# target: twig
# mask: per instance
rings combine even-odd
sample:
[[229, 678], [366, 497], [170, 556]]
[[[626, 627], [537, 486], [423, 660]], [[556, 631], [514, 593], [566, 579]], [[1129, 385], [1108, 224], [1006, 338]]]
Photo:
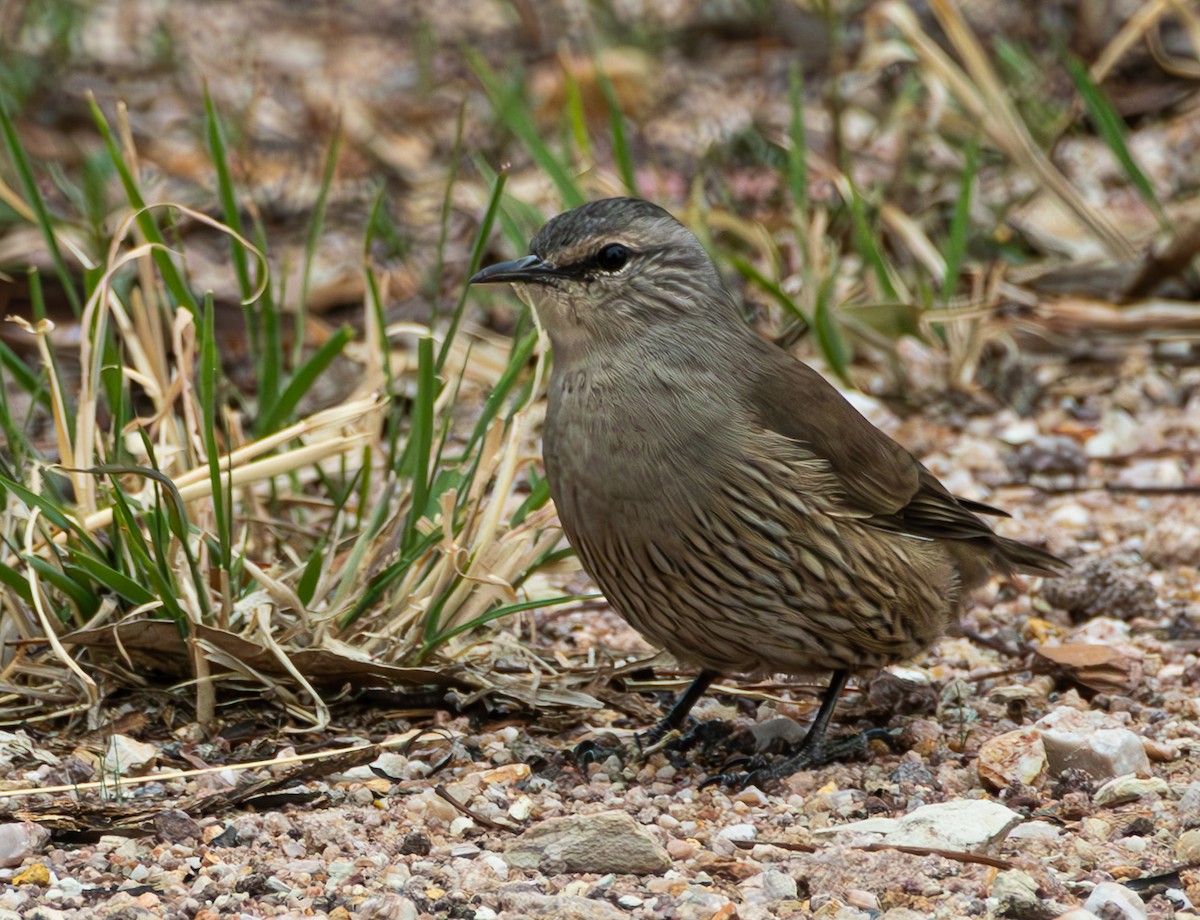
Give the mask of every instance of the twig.
[[961, 862], [978, 864], [1003, 869], [1010, 869], [1015, 868], [1015, 864], [1009, 860], [968, 852], [947, 850], [942, 848], [904, 845], [894, 845], [881, 842], [855, 846], [851, 848], [872, 852], [891, 850], [919, 856], [933, 855]]
[[453, 797], [442, 783], [435, 786], [435, 793], [441, 798], [446, 801], [463, 814], [482, 826], [492, 830], [515, 832], [520, 831], [520, 827], [491, 819], [473, 810]]
[[[956, 851], [933, 847], [906, 845], [896, 845], [881, 842], [851, 846], [847, 848], [873, 852], [892, 850], [912, 855], [925, 856], [937, 856], [961, 862], [985, 865], [1002, 869], [1010, 869], [1015, 867], [1014, 863], [1006, 859], [968, 852]], [[732, 841], [739, 849], [751, 849], [758, 845], [767, 845], [794, 852], [814, 853], [821, 849], [811, 844], [796, 842], [760, 839], [752, 841]]]

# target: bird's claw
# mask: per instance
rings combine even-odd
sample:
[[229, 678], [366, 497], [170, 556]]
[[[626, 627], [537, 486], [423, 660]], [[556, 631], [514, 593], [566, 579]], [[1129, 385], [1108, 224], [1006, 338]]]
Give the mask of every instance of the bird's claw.
[[719, 773], [706, 779], [698, 787], [702, 789], [718, 785], [731, 791], [740, 791], [752, 786], [761, 788], [774, 779], [769, 769], [755, 769], [741, 772], [725, 772]]
[[625, 747], [612, 735], [608, 733], [580, 741], [572, 750], [572, 758], [579, 765], [585, 767], [590, 764], [602, 762], [614, 754], [624, 760]]

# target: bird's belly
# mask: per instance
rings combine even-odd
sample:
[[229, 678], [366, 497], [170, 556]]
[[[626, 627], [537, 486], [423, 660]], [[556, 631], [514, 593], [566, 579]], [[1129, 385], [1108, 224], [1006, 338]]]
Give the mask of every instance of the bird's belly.
[[914, 656], [942, 635], [957, 615], [959, 589], [953, 569], [937, 545], [894, 534], [872, 533], [859, 524], [832, 535], [818, 527], [791, 526], [787, 534], [775, 540], [762, 531], [738, 531], [715, 517], [699, 524], [648, 511], [644, 506], [625, 520], [614, 507], [602, 529], [592, 526], [594, 519], [575, 520], [565, 528], [584, 565], [618, 612], [649, 640], [686, 662], [724, 673], [798, 673], [828, 669], [874, 669]]

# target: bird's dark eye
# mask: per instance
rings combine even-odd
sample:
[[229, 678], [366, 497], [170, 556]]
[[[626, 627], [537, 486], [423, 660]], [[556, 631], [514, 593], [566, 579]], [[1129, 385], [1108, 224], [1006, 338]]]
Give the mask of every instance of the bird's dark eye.
[[596, 261], [597, 266], [607, 272], [617, 272], [626, 265], [631, 253], [627, 247], [619, 243], [610, 243], [601, 248], [597, 254]]

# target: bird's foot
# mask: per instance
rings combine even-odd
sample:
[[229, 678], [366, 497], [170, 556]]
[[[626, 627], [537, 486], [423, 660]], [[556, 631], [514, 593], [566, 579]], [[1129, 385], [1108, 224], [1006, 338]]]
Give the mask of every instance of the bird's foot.
[[[573, 755], [576, 762], [582, 766], [603, 761], [616, 754], [622, 764], [644, 762], [657, 752], [677, 752], [684, 753], [696, 746], [708, 747], [725, 736], [720, 732], [724, 724], [719, 720], [710, 720], [700, 724], [689, 717], [687, 731], [672, 727], [664, 721], [635, 736], [630, 743], [622, 743], [613, 733], [605, 732], [581, 742], [574, 748]], [[726, 727], [724, 734], [729, 734]]]
[[894, 751], [898, 750], [896, 739], [891, 731], [884, 729], [872, 729], [855, 735], [806, 745], [802, 743], [799, 748], [787, 756], [767, 764], [761, 755], [737, 758], [726, 763], [722, 771], [704, 781], [699, 788], [718, 785], [730, 790], [741, 790], [753, 785], [760, 789], [803, 770], [812, 769], [835, 762], [860, 757], [867, 752], [871, 741], [882, 740]]
[[603, 732], [593, 737], [580, 742], [572, 749], [571, 758], [580, 766], [585, 767], [590, 764], [603, 762], [615, 754], [623, 763], [627, 758], [625, 755], [629, 748], [610, 732]]

